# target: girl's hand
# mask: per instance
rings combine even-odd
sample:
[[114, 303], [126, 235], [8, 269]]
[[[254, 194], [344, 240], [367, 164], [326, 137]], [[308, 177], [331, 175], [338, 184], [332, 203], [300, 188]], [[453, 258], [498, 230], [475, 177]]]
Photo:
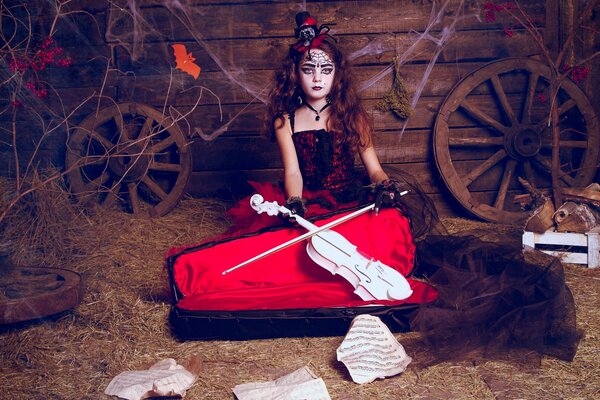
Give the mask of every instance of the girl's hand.
[[305, 200], [301, 198], [296, 196], [291, 196], [286, 202], [285, 207], [293, 213], [290, 215], [285, 215], [280, 214], [286, 221], [293, 224], [295, 220], [294, 216], [297, 215], [303, 218], [306, 212]]
[[374, 189], [375, 193], [375, 211], [377, 215], [382, 207], [391, 207], [395, 205], [397, 199], [401, 196], [400, 191], [401, 191], [400, 187], [399, 182], [393, 179], [386, 179], [376, 185]]
[[294, 214], [304, 217], [306, 211], [305, 200], [301, 198], [296, 196], [291, 196], [286, 202], [286, 208], [288, 208]]

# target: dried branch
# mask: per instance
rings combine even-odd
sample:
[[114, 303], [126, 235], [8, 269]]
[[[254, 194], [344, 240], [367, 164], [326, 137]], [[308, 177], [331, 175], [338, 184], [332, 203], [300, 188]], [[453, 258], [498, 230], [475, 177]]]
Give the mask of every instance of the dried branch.
[[[0, 58], [5, 64], [5, 69], [12, 73], [1, 81], [0, 86], [10, 86], [10, 103], [3, 112], [10, 112], [10, 129], [4, 129], [10, 136], [10, 140], [3, 142], [11, 146], [15, 173], [15, 189], [6, 200], [0, 211], [0, 222], [5, 218], [11, 209], [28, 195], [54, 181], [62, 178], [82, 165], [75, 163], [61, 172], [51, 174], [44, 179], [38, 179], [36, 160], [44, 141], [58, 129], [70, 130], [70, 119], [82, 106], [94, 97], [101, 97], [94, 93], [68, 112], [57, 91], [41, 79], [40, 73], [48, 63], [57, 61], [55, 57], [60, 51], [49, 52], [57, 49], [52, 37], [56, 31], [57, 22], [64, 14], [61, 9], [72, 0], [55, 0], [55, 11], [49, 34], [46, 39], [35, 48], [33, 46], [35, 38], [32, 17], [26, 2], [10, 6], [0, 1], [0, 17], [11, 20], [13, 28], [8, 34], [0, 30]], [[18, 114], [24, 106], [21, 100], [28, 100], [26, 89], [39, 97], [46, 97], [49, 92], [45, 89], [39, 89], [28, 82], [25, 86], [26, 76], [34, 77], [36, 84], [49, 89], [52, 95], [58, 99], [60, 112], [57, 113], [40, 101], [35, 101], [35, 107], [30, 104], [28, 109], [39, 121], [39, 125], [33, 124], [32, 128], [41, 126], [41, 136], [34, 142], [32, 153], [23, 165], [18, 142], [19, 137]], [[24, 17], [18, 18], [14, 12], [17, 7]], [[20, 28], [23, 39], [16, 42]], [[71, 63], [65, 59], [58, 58], [67, 66]], [[43, 116], [40, 110], [48, 115]], [[49, 115], [51, 119], [47, 123]]]

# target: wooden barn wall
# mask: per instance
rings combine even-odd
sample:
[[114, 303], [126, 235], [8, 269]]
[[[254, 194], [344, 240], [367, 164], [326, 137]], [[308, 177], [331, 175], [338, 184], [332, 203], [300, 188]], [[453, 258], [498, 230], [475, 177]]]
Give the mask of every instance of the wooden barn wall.
[[[205, 141], [196, 135], [189, 137], [193, 152], [193, 173], [187, 188], [190, 194], [197, 196], [232, 190], [243, 185], [246, 180], [278, 180], [281, 176], [281, 163], [276, 145], [262, 134], [264, 105], [228, 77], [195, 39], [194, 35], [158, 0], [138, 2], [141, 15], [153, 24], [156, 34], [148, 36], [138, 49], [140, 58], [132, 62], [131, 52], [133, 39], [131, 19], [124, 18], [111, 26], [119, 11], [104, 1], [73, 1], [68, 7], [85, 11], [59, 19], [56, 40], [74, 61], [69, 68], [50, 68], [43, 77], [57, 91], [46, 99], [32, 102], [37, 111], [47, 108], [64, 110], [72, 128], [100, 105], [130, 101], [149, 104], [159, 110], [169, 105], [182, 113], [194, 109], [180, 128], [190, 134], [198, 127], [208, 134], [230, 121], [227, 131], [212, 141]], [[525, 32], [508, 37], [501, 23], [488, 23], [482, 18], [469, 17], [457, 24], [455, 34], [439, 56], [405, 131], [400, 135], [403, 122], [388, 112], [378, 111], [374, 106], [391, 87], [392, 73], [361, 93], [375, 124], [374, 140], [380, 159], [386, 168], [398, 168], [413, 173], [436, 201], [443, 214], [460, 215], [463, 211], [446, 189], [435, 164], [432, 151], [432, 135], [434, 123], [440, 104], [459, 80], [486, 62], [506, 57], [531, 56], [539, 51]], [[267, 87], [291, 40], [294, 16], [303, 3], [293, 1], [223, 1], [194, 1], [190, 11], [200, 16], [194, 27], [222, 64], [238, 66], [246, 79]], [[426, 29], [433, 3], [425, 0], [356, 0], [351, 1], [306, 1], [307, 9], [322, 23], [332, 23], [340, 46], [348, 53], [358, 50], [374, 40], [383, 40], [386, 49], [398, 49], [357, 58], [355, 72], [359, 83], [377, 74], [414, 43], [416, 34]], [[414, 92], [436, 49], [432, 41], [422, 41], [414, 55], [402, 68], [400, 73], [410, 94]], [[40, 133], [38, 117], [24, 109], [17, 114], [18, 142], [21, 157], [25, 159], [32, 155]], [[60, 129], [46, 136], [37, 150], [37, 159], [62, 168], [67, 130]], [[202, 69], [197, 81], [179, 71], [170, 71], [174, 64], [169, 45], [175, 42], [184, 43], [194, 55]], [[529, 0], [523, 3], [528, 13], [542, 28], [546, 27], [554, 38], [557, 34], [556, 22], [546, 25], [547, 0]], [[30, 6], [36, 29], [47, 33], [51, 8]], [[1, 145], [1, 169], [9, 174], [14, 173], [12, 153], [10, 146]], [[3, 130], [10, 129], [13, 122], [9, 112], [0, 116]], [[198, 85], [209, 89], [215, 96], [204, 93], [197, 107]], [[466, 14], [473, 11], [484, 2], [467, 1]], [[452, 15], [460, 1], [451, 0], [446, 15]], [[85, 98], [100, 93], [106, 97], [81, 103]], [[44, 122], [48, 127], [61, 121], [56, 116]], [[492, 188], [479, 187], [483, 195]], [[438, 26], [431, 33], [439, 36]], [[2, 97], [8, 96], [4, 87]]]

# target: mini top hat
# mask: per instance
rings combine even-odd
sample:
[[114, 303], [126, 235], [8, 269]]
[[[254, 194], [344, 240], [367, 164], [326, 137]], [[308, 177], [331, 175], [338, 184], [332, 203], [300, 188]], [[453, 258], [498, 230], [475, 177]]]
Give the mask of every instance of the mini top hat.
[[309, 12], [304, 11], [297, 14], [295, 18], [297, 27], [294, 29], [295, 36], [298, 40], [295, 44], [291, 45], [292, 49], [299, 53], [303, 53], [310, 49], [317, 48], [322, 43], [326, 36], [328, 36], [335, 40], [328, 32], [330, 30], [329, 26], [323, 25], [317, 28], [317, 21], [311, 17]]

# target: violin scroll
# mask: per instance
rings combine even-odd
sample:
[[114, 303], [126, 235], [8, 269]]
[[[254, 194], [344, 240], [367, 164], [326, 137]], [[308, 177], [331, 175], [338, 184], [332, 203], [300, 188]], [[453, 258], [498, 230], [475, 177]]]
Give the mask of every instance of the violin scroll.
[[250, 204], [253, 209], [258, 211], [260, 208], [261, 204], [265, 202], [265, 200], [263, 196], [257, 193], [257, 194], [252, 195], [250, 199]]
[[259, 214], [266, 212], [270, 216], [275, 216], [281, 213], [290, 212], [288, 209], [278, 204], [277, 201], [269, 202], [264, 199], [262, 195], [258, 194], [254, 194], [250, 199], [250, 204], [253, 209]]

